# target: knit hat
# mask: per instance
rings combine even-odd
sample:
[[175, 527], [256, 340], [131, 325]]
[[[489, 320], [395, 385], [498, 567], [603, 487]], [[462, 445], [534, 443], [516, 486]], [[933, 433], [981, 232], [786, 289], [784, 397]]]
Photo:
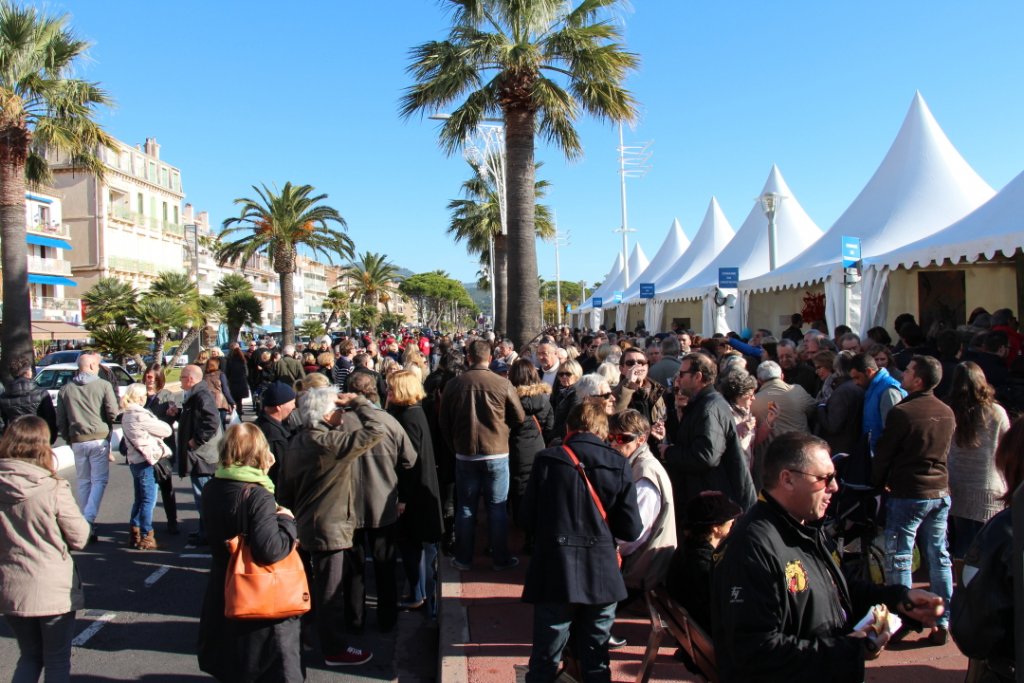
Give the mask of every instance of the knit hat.
[[719, 491], [703, 491], [689, 501], [686, 505], [686, 514], [687, 526], [693, 527], [702, 526], [715, 526], [736, 518], [742, 514], [742, 508], [731, 500], [727, 495]]
[[279, 381], [274, 381], [263, 393], [261, 399], [263, 407], [276, 407], [296, 399], [295, 391], [291, 387], [284, 383]]
[[509, 370], [508, 364], [504, 360], [496, 359], [491, 362], [489, 366], [489, 370], [497, 374], [507, 374]]

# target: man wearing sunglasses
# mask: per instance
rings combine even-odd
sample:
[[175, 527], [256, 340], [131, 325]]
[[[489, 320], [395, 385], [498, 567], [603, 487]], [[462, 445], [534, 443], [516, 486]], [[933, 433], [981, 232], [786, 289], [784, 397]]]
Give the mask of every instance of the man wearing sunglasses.
[[831, 499], [839, 489], [826, 441], [811, 435], [792, 432], [779, 436], [770, 446], [764, 458], [765, 488], [759, 501], [736, 524], [715, 555], [712, 597], [712, 633], [722, 683], [769, 681], [815, 682], [825, 679], [851, 683], [864, 681], [864, 659], [875, 657], [891, 636], [887, 620], [877, 632], [871, 623], [855, 631], [853, 627], [875, 604], [883, 604], [906, 620], [932, 625], [943, 611], [942, 598], [924, 590], [847, 581], [832, 556], [819, 524]]
[[622, 354], [619, 366], [621, 376], [620, 381], [613, 391], [616, 397], [616, 413], [630, 409], [638, 411], [653, 426], [652, 435], [657, 441], [664, 438], [664, 422], [666, 415], [666, 409], [663, 397], [666, 388], [648, 378], [648, 360], [643, 350], [638, 347], [628, 347]]

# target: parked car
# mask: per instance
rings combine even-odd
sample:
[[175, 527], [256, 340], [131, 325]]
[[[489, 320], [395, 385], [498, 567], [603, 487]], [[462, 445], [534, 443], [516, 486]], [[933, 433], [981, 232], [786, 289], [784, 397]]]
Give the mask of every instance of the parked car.
[[65, 350], [48, 353], [36, 364], [35, 369], [37, 374], [43, 368], [56, 364], [73, 364], [77, 363], [79, 357], [85, 351], [81, 350]]
[[[47, 390], [55, 404], [56, 403], [58, 392], [78, 371], [77, 363], [60, 363], [49, 365], [41, 370], [33, 380], [37, 385]], [[136, 381], [124, 368], [117, 364], [103, 362], [100, 366], [100, 377], [112, 383], [120, 401], [129, 386]]]

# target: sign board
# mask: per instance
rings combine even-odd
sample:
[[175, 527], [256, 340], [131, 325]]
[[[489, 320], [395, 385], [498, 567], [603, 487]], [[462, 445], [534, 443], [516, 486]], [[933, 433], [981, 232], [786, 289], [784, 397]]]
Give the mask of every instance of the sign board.
[[622, 302], [622, 299], [623, 293], [620, 289], [620, 291], [615, 291], [613, 294], [613, 302], [617, 304]]
[[592, 297], [592, 306], [595, 308], [601, 308], [604, 302], [602, 297]]
[[842, 236], [842, 251], [843, 267], [847, 268], [855, 266], [862, 258], [861, 251], [861, 241], [859, 237]]
[[639, 294], [640, 298], [645, 299], [650, 299], [654, 298], [655, 294], [655, 283], [641, 283], [639, 286]]
[[719, 269], [719, 289], [737, 289], [739, 280], [739, 267], [723, 267]]

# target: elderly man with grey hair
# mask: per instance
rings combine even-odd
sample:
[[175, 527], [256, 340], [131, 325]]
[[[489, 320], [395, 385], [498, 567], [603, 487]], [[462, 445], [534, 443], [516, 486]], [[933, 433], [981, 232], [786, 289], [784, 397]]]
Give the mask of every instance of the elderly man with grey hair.
[[769, 410], [774, 406], [779, 411], [772, 427], [772, 438], [791, 431], [810, 433], [808, 418], [814, 415], [816, 410], [816, 401], [799, 385], [791, 385], [784, 382], [781, 366], [773, 361], [764, 361], [757, 368], [756, 376], [760, 386], [750, 410], [759, 422], [766, 420]]
[[178, 417], [178, 432], [177, 436], [179, 476], [189, 475], [199, 516], [197, 531], [189, 535], [189, 544], [197, 546], [205, 546], [207, 542], [201, 504], [202, 490], [213, 477], [219, 463], [219, 445], [223, 435], [222, 422], [215, 398], [204, 378], [203, 369], [197, 365], [187, 365], [181, 372], [181, 386], [185, 393], [180, 411], [175, 407], [168, 409], [167, 415]]
[[[301, 394], [297, 402], [297, 408], [302, 420], [302, 429], [290, 440], [286, 456], [279, 465], [276, 493], [279, 503], [294, 512], [300, 544], [310, 554], [316, 619], [325, 663], [330, 666], [356, 665], [369, 661], [373, 654], [348, 645], [344, 630], [344, 604], [343, 577], [344, 551], [352, 547], [357, 521], [353, 511], [357, 503], [353, 481], [357, 459], [379, 443], [386, 436], [378, 411], [370, 401], [353, 393], [337, 394], [333, 387], [310, 389]], [[360, 426], [355, 429], [345, 409], [351, 409]]]
[[274, 365], [274, 373], [277, 381], [281, 381], [291, 386], [298, 380], [304, 378], [306, 374], [301, 362], [295, 358], [295, 346], [290, 344], [283, 347], [281, 359]]
[[536, 361], [541, 378], [548, 386], [553, 387], [555, 383], [559, 366], [559, 362], [557, 354], [557, 346], [551, 342], [541, 342], [536, 349]]
[[789, 384], [800, 384], [810, 396], [816, 396], [820, 388], [820, 381], [811, 366], [801, 360], [796, 342], [786, 339], [778, 340], [776, 349], [777, 361], [782, 369], [785, 382]]
[[89, 542], [95, 542], [97, 537], [93, 527], [109, 478], [109, 442], [111, 425], [119, 413], [118, 402], [111, 384], [98, 376], [100, 356], [94, 353], [82, 353], [78, 360], [78, 371], [58, 394], [56, 409], [57, 428], [60, 435], [72, 448], [76, 468], [79, 507], [90, 526]]

